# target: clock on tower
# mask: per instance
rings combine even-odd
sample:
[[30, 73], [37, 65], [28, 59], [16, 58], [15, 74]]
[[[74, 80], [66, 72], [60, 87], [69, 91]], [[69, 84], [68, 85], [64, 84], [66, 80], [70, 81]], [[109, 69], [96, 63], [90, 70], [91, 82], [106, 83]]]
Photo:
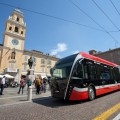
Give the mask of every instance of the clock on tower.
[[19, 43], [20, 42], [16, 39], [13, 39], [12, 42], [13, 45], [18, 45]]

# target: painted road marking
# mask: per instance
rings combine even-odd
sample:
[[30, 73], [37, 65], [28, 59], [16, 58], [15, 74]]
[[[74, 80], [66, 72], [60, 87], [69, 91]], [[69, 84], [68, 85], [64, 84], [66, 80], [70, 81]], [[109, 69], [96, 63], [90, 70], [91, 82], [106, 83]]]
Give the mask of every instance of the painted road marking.
[[110, 116], [118, 110], [120, 110], [120, 103], [117, 104], [103, 113], [92, 120], [105, 120], [110, 117]]
[[120, 120], [120, 114], [119, 114], [112, 120]]

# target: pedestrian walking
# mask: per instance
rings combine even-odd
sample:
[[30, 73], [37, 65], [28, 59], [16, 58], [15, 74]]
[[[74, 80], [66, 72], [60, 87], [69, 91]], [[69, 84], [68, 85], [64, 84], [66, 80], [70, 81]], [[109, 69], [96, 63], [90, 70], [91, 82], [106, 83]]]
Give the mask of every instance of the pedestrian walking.
[[43, 78], [43, 92], [46, 93], [46, 91], [47, 79], [45, 78]]
[[6, 76], [3, 76], [3, 77], [0, 82], [0, 86], [1, 90], [0, 94], [3, 95], [3, 93], [5, 82]]
[[35, 81], [34, 79], [33, 84], [35, 89], [36, 88]]
[[28, 87], [32, 85], [32, 80], [29, 78], [27, 81], [27, 90], [30, 88]]
[[21, 77], [19, 90], [18, 93], [19, 95], [21, 91], [22, 88], [22, 95], [23, 93], [24, 88], [25, 84], [25, 81], [23, 77]]
[[47, 78], [48, 82], [47, 80], [49, 86], [49, 90], [50, 90], [50, 86], [51, 78], [49, 75]]
[[37, 75], [35, 79], [36, 92], [36, 94], [41, 94], [41, 89], [42, 83], [42, 79], [41, 75]]

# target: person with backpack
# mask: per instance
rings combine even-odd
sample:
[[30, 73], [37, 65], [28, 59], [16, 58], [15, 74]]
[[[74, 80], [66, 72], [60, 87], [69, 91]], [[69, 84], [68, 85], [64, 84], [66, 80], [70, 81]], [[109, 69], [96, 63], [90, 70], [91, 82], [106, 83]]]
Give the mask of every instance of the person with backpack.
[[18, 93], [19, 95], [21, 91], [22, 88], [22, 93], [23, 95], [23, 90], [25, 85], [25, 81], [23, 77], [21, 77], [19, 90]]
[[36, 94], [41, 94], [41, 89], [42, 83], [42, 79], [41, 75], [37, 75], [35, 79], [36, 92]]
[[32, 85], [32, 80], [30, 79], [28, 79], [27, 82], [27, 91], [29, 87], [30, 86]]

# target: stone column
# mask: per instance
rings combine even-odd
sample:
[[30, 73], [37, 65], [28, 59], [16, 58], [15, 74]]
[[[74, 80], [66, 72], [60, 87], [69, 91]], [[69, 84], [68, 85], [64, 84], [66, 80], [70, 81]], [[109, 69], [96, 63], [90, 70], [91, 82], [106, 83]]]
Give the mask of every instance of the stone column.
[[[35, 79], [34, 70], [35, 69], [29, 69], [27, 75], [27, 81], [29, 78], [32, 82], [33, 83]], [[32, 100], [32, 88], [33, 90], [32, 86], [33, 85], [29, 86], [28, 91], [27, 100], [30, 101]]]
[[29, 86], [28, 90], [28, 94], [27, 99], [28, 101], [32, 101], [32, 86]]

